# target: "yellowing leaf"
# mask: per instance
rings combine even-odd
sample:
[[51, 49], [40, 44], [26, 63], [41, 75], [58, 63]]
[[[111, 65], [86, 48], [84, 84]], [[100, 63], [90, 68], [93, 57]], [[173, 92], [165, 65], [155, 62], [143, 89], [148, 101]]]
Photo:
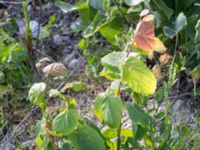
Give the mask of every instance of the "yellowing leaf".
[[145, 63], [144, 63], [140, 60], [134, 57], [129, 57], [123, 66], [122, 77], [122, 82], [128, 85], [134, 92], [139, 93], [145, 95], [150, 95], [154, 94], [156, 88], [157, 82], [156, 78], [155, 77], [151, 71], [147, 67]]
[[155, 28], [153, 24], [149, 22], [145, 21], [141, 21], [137, 24], [136, 29], [134, 32], [134, 36], [133, 45], [134, 45], [143, 50], [148, 52], [152, 52], [156, 50], [157, 51], [162, 52], [166, 50], [166, 48], [162, 42], [156, 37], [155, 38], [154, 28]]
[[163, 41], [159, 41], [161, 40], [155, 37], [154, 40], [155, 38], [155, 46], [154, 47], [155, 51], [162, 53], [164, 53], [166, 50], [166, 48], [162, 42]]

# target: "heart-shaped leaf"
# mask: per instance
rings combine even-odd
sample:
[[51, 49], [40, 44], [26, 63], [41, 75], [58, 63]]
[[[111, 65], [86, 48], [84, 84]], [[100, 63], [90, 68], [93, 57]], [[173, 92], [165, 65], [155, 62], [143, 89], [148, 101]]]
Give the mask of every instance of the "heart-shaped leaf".
[[166, 51], [166, 47], [164, 45], [159, 39], [155, 37], [154, 29], [154, 25], [152, 23], [145, 21], [141, 21], [137, 24], [136, 29], [134, 32], [134, 38], [133, 45], [135, 45], [139, 48], [143, 50], [148, 52], [157, 51], [163, 52]]
[[74, 131], [78, 123], [78, 115], [76, 111], [72, 109], [69, 109], [71, 110], [61, 112], [61, 113], [56, 116], [56, 118], [54, 118], [53, 123], [53, 130], [54, 130], [60, 134], [64, 135], [68, 135]]
[[157, 81], [154, 75], [153, 74], [141, 60], [139, 60], [135, 57], [131, 57], [129, 58], [128, 58], [123, 67], [122, 75], [122, 79], [123, 83], [125, 83], [129, 85], [129, 86], [134, 92], [139, 93], [146, 95], [150, 95], [154, 93], [156, 88]]

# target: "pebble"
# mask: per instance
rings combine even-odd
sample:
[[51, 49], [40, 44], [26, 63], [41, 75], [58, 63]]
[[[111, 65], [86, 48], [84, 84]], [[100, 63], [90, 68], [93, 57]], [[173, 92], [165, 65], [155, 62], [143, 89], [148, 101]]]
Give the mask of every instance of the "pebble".
[[68, 64], [68, 68], [70, 69], [74, 69], [79, 66], [80, 62], [80, 60], [76, 58], [74, 59]]
[[53, 39], [54, 43], [58, 46], [62, 46], [67, 44], [65, 43], [69, 43], [70, 40], [68, 36], [62, 36], [57, 34], [53, 36]]
[[64, 58], [63, 63], [64, 65], [68, 66], [72, 60], [76, 57], [76, 54], [73, 52], [72, 54], [68, 55]]

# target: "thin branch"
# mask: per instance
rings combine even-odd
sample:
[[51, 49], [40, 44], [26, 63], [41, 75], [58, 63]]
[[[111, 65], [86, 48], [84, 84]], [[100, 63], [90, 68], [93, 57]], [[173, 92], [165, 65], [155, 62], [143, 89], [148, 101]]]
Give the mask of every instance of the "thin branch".
[[43, 13], [42, 4], [41, 0], [39, 0], [40, 10], [39, 11], [39, 15], [40, 17], [38, 23], [38, 29], [36, 43], [36, 50], [38, 50], [39, 36], [41, 31], [40, 26], [41, 26], [42, 18]]

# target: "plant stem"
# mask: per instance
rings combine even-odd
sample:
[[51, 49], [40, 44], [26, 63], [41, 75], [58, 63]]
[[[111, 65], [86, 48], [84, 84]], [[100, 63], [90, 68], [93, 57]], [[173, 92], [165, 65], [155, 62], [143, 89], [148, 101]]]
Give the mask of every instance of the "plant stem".
[[121, 140], [121, 124], [120, 122], [120, 126], [118, 130], [117, 131], [117, 150], [120, 150]]
[[27, 5], [26, 1], [24, 0], [22, 4], [23, 4], [23, 11], [25, 19], [25, 41], [27, 49], [30, 51], [31, 47], [32, 43], [31, 45], [32, 41], [31, 43], [32, 37], [31, 39], [32, 35], [30, 28], [30, 19], [28, 14]]
[[[121, 142], [121, 129], [122, 123], [120, 123], [120, 125], [118, 129], [117, 130], [117, 150], [120, 150]], [[129, 57], [131, 50], [132, 44], [133, 46], [134, 41], [132, 41], [129, 46], [127, 53], [126, 58]], [[120, 85], [119, 85], [117, 94], [119, 97], [120, 94], [122, 83], [120, 80]]]

